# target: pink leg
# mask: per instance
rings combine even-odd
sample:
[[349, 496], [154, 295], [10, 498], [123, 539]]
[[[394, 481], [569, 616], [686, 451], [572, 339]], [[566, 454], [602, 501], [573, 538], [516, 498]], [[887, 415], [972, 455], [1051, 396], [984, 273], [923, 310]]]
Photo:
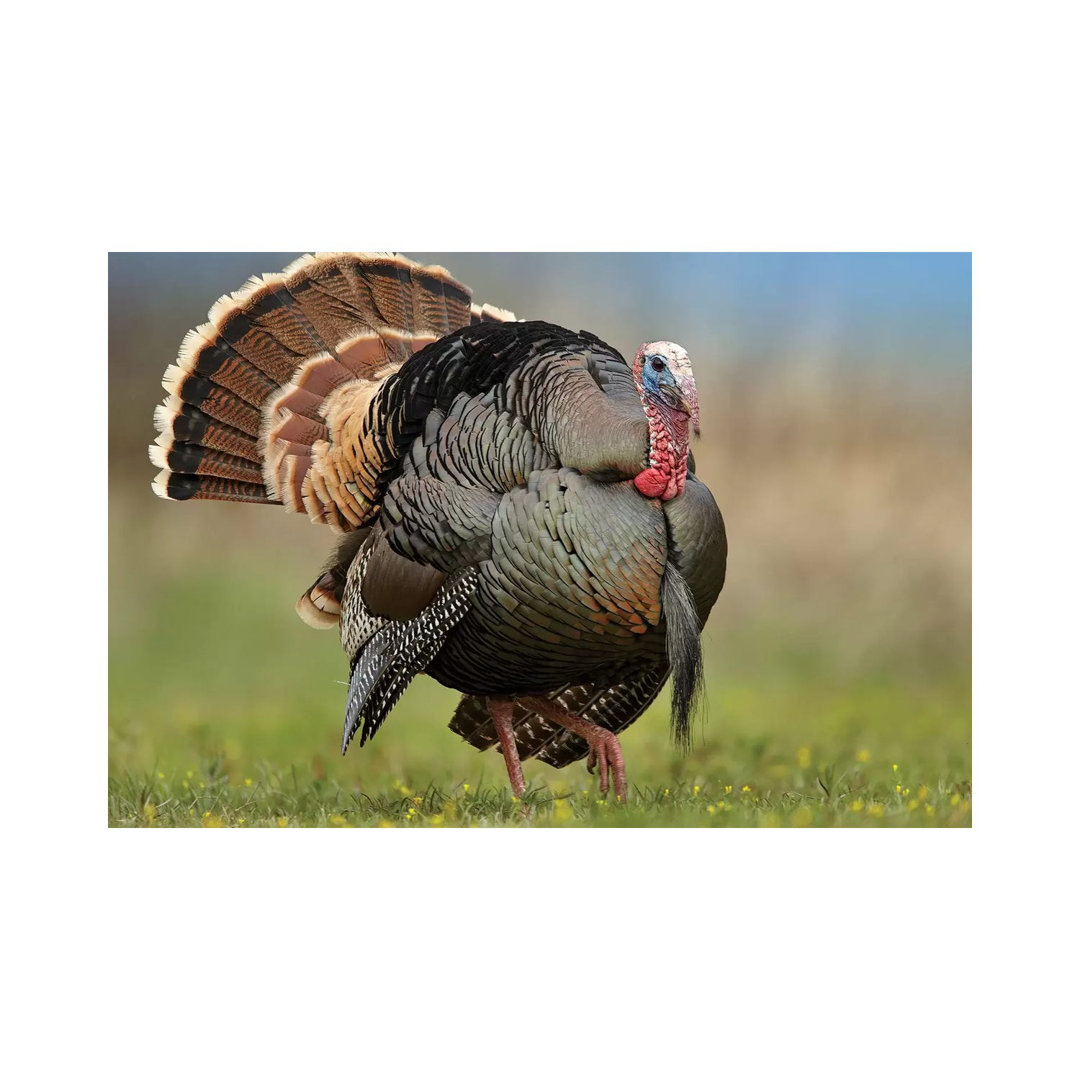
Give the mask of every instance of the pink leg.
[[612, 732], [571, 713], [556, 702], [539, 698], [523, 699], [522, 703], [547, 719], [577, 734], [589, 744], [589, 755], [587, 767], [591, 773], [597, 765], [599, 769], [601, 794], [607, 794], [609, 786], [609, 772], [614, 772], [614, 784], [616, 796], [625, 803], [627, 796], [627, 786], [625, 766], [622, 751], [617, 736]]
[[524, 795], [525, 784], [512, 723], [513, 703], [510, 699], [490, 697], [487, 700], [487, 706], [494, 722], [501, 746], [513, 792], [519, 799]]

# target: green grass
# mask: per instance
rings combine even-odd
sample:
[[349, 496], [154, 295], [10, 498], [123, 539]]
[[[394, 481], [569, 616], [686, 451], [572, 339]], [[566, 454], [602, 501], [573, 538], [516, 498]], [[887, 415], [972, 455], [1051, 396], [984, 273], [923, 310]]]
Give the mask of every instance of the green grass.
[[667, 693], [622, 737], [632, 794], [626, 807], [600, 797], [597, 780], [579, 763], [561, 771], [527, 760], [527, 814], [512, 800], [498, 753], [479, 754], [445, 727], [458, 696], [421, 676], [372, 743], [337, 754], [346, 667], [335, 635], [310, 632], [287, 610], [281, 582], [248, 566], [248, 574], [184, 577], [159, 586], [152, 603], [117, 609], [110, 652], [109, 824], [125, 826], [341, 826], [634, 825], [638, 826], [971, 825], [970, 683], [964, 666], [929, 672], [912, 663], [889, 672], [837, 672], [824, 651], [817, 656], [764, 630], [711, 633], [707, 643], [708, 713], [689, 756], [675, 752], [667, 735]]
[[633, 827], [740, 826], [779, 827], [897, 825], [906, 826], [971, 825], [970, 781], [940, 775], [932, 788], [906, 779], [902, 771], [859, 763], [840, 773], [833, 764], [816, 771], [812, 768], [769, 769], [772, 779], [766, 788], [707, 780], [702, 784], [674, 783], [668, 787], [634, 787], [625, 806], [590, 787], [574, 790], [561, 783], [529, 790], [521, 801], [514, 799], [505, 785], [474, 786], [465, 781], [443, 789], [434, 785], [415, 791], [402, 781], [387, 790], [371, 792], [313, 775], [309, 768], [281, 772], [262, 767], [240, 780], [228, 775], [220, 758], [203, 768], [177, 773], [124, 774], [109, 781], [109, 824], [154, 827], [340, 827], [629, 826]]
[[706, 637], [709, 708], [690, 755], [682, 756], [668, 741], [667, 693], [622, 737], [631, 791], [627, 806], [604, 798], [582, 762], [558, 771], [535, 761], [525, 762], [528, 813], [511, 799], [501, 758], [494, 750], [479, 755], [445, 726], [458, 696], [424, 677], [417, 680], [372, 743], [337, 754], [347, 669], [334, 634], [312, 632], [291, 614], [289, 586], [273, 566], [239, 565], [175, 577], [116, 597], [111, 611], [109, 823], [116, 826], [629, 826], [966, 826], [971, 824], [970, 688], [968, 664], [922, 651], [853, 667], [838, 660], [828, 637], [818, 644], [765, 627], [725, 623], [722, 597]]

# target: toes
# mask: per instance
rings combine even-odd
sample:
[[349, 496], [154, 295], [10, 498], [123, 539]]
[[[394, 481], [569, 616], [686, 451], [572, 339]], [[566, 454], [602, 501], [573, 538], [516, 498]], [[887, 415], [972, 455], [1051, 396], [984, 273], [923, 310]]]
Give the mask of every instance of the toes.
[[601, 794], [606, 795], [609, 789], [609, 776], [610, 770], [605, 746], [601, 743], [597, 751], [597, 755], [599, 760], [600, 778], [600, 788]]
[[627, 797], [627, 786], [625, 766], [621, 751], [617, 743], [612, 749], [612, 760], [615, 777], [615, 787], [617, 796], [620, 800], [625, 802]]

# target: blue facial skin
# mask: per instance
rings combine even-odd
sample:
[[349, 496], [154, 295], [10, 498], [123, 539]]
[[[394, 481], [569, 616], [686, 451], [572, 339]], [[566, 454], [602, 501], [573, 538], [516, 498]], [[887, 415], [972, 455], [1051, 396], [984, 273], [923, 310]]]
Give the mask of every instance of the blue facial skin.
[[655, 400], [661, 401], [669, 407], [689, 414], [690, 409], [673, 373], [669, 369], [663, 357], [654, 355], [644, 357], [642, 380], [644, 391]]
[[660, 397], [663, 387], [675, 388], [675, 377], [668, 368], [666, 363], [662, 357], [653, 355], [644, 357], [642, 372], [642, 380], [645, 390], [655, 397]]

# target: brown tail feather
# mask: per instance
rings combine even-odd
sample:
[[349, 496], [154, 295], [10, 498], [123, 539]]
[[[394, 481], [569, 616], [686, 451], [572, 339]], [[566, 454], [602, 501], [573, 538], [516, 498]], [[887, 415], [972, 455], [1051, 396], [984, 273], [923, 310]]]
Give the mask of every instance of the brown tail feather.
[[170, 499], [216, 499], [279, 503], [344, 532], [361, 526], [373, 513], [370, 478], [379, 475], [381, 463], [363, 460], [366, 447], [357, 440], [358, 426], [383, 381], [416, 350], [471, 322], [512, 317], [498, 309], [473, 305], [469, 291], [439, 266], [422, 267], [399, 255], [333, 253], [303, 256], [280, 273], [251, 278], [243, 288], [216, 301], [207, 322], [188, 333], [162, 382], [169, 395], [154, 414], [159, 436], [150, 450], [151, 461], [162, 470], [152, 486], [157, 494]]
[[473, 303], [470, 310], [470, 321], [472, 325], [483, 322], [512, 322], [517, 321], [516, 315], [512, 312], [487, 304], [480, 305]]

